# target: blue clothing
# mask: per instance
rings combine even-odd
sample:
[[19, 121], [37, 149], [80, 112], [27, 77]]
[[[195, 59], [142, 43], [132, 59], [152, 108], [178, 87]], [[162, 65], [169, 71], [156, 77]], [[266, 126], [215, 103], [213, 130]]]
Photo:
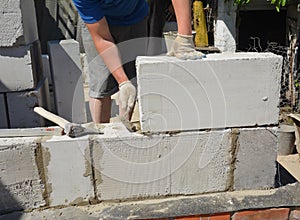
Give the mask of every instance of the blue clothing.
[[80, 16], [85, 23], [95, 23], [105, 17], [109, 25], [119, 26], [126, 25], [132, 25], [137, 23], [147, 16], [148, 12], [148, 3], [144, 0], [73, 0], [74, 4], [78, 11]]

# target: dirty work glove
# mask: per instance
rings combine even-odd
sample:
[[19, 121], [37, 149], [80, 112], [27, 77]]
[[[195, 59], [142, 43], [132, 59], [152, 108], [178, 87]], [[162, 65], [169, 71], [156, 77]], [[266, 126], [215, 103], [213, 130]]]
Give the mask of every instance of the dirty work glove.
[[132, 81], [126, 81], [119, 84], [119, 99], [120, 103], [118, 104], [121, 104], [121, 108], [126, 110], [126, 111], [133, 108], [135, 102], [136, 94], [136, 89], [131, 82]]
[[195, 48], [193, 40], [193, 35], [185, 35], [177, 34], [177, 36], [174, 41], [170, 51], [168, 51], [167, 55], [171, 56], [175, 56], [180, 59], [186, 60], [187, 59], [193, 59], [191, 60], [200, 59], [206, 57], [205, 54], [195, 50]]

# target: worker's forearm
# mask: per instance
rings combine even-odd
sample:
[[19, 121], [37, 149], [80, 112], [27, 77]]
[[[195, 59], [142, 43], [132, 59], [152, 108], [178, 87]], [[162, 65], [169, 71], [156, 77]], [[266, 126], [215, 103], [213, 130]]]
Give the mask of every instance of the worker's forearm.
[[183, 35], [190, 35], [192, 34], [191, 17], [191, 4], [190, 0], [172, 0], [172, 3], [175, 11], [177, 23], [178, 25], [178, 33], [182, 34]]
[[119, 84], [125, 81], [129, 81], [122, 66], [122, 63], [119, 55], [119, 51], [117, 47], [114, 43], [104, 39], [99, 38], [95, 40], [95, 45], [99, 54], [110, 71], [116, 80]]

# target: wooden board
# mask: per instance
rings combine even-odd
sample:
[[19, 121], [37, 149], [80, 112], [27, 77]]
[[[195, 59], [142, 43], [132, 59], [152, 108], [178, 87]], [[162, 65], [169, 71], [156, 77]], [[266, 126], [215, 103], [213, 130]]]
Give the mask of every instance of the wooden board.
[[290, 155], [278, 155], [277, 160], [277, 162], [283, 166], [290, 174], [300, 182], [300, 167], [299, 154], [292, 154]]

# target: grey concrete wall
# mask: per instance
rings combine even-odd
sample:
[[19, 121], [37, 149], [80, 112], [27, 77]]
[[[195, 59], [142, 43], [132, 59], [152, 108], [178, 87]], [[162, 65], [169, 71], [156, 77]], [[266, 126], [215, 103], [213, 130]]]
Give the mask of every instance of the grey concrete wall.
[[48, 43], [49, 49], [50, 66], [52, 73], [52, 81], [54, 88], [53, 88], [55, 99], [56, 111], [58, 115], [65, 118], [70, 121], [77, 123], [83, 123], [87, 120], [86, 116], [86, 112], [84, 98], [83, 82], [82, 73], [82, 68], [80, 60], [79, 43], [72, 39], [68, 39], [70, 40], [52, 41]]
[[47, 124], [44, 118], [43, 118], [34, 112], [33, 109], [36, 106], [40, 106], [45, 108], [51, 110], [50, 105], [50, 98], [49, 91], [48, 82], [47, 78], [43, 78], [45, 79], [41, 80], [35, 89], [26, 91], [6, 93], [7, 100], [8, 110], [9, 121], [11, 128], [16, 128], [37, 127], [46, 126]]
[[219, 0], [218, 3], [217, 12], [217, 16], [214, 33], [214, 46], [218, 48], [221, 52], [235, 52], [236, 50], [236, 22], [237, 18], [236, 17], [236, 6], [234, 6], [233, 1], [227, 1]]
[[142, 132], [152, 132], [186, 130], [210, 128], [239, 127], [259, 125], [263, 125], [278, 124], [279, 110], [278, 106], [279, 102], [280, 81], [281, 75], [282, 57], [269, 53], [224, 53], [220, 54], [210, 54], [204, 59], [195, 61], [191, 60], [184, 61], [173, 57], [167, 57], [163, 56], [155, 57], [137, 57], [138, 100], [141, 126]]
[[0, 27], [1, 31], [0, 42], [0, 47], [8, 47], [28, 44], [38, 40], [38, 36], [37, 25], [35, 14], [34, 0], [16, 0], [12, 1], [8, 0], [1, 0], [0, 5]]
[[0, 169], [1, 173], [0, 180], [0, 214], [7, 213], [12, 211], [36, 208], [46, 205], [43, 197], [44, 186], [39, 175], [39, 170], [36, 161], [36, 151], [38, 147], [37, 138], [0, 138]]

